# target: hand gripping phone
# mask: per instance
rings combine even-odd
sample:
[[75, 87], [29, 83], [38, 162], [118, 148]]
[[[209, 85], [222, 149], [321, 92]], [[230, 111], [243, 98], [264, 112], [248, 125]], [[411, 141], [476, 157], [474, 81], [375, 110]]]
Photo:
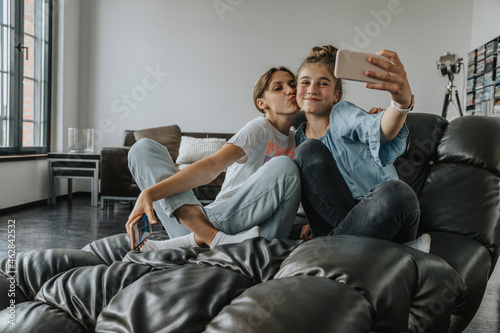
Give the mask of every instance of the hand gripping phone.
[[130, 228], [131, 232], [131, 249], [136, 250], [142, 245], [152, 232], [152, 226], [146, 215], [141, 215], [132, 221]]
[[385, 70], [375, 65], [368, 62], [368, 58], [371, 57], [377, 58], [389, 61], [388, 58], [380, 55], [361, 52], [347, 50], [345, 49], [339, 49], [337, 53], [334, 73], [336, 78], [373, 83], [382, 83], [386, 82], [374, 78], [368, 77], [363, 73], [368, 70], [371, 71], [385, 73]]

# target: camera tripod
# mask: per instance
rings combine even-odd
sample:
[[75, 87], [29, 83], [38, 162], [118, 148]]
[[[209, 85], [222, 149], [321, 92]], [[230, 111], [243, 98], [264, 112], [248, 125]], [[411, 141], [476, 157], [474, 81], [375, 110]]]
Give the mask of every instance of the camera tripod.
[[463, 115], [459, 98], [459, 95], [457, 89], [454, 85], [453, 82], [453, 78], [454, 80], [453, 74], [449, 73], [448, 72], [449, 81], [447, 86], [447, 90], [446, 90], [444, 103], [442, 111], [442, 115], [446, 120], [448, 107], [450, 102], [452, 102], [453, 94], [454, 93], [456, 100], [458, 109], [460, 116], [464, 116]]

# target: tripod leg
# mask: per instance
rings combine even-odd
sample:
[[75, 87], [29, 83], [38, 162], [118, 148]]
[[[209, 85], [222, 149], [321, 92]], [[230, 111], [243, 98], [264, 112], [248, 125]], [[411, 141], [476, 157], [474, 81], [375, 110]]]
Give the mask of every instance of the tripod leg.
[[455, 90], [455, 95], [457, 102], [458, 109], [461, 117], [462, 115], [463, 117], [463, 114], [459, 98], [459, 95], [457, 90]]
[[450, 94], [448, 91], [445, 95], [444, 103], [442, 111], [442, 117], [446, 119], [447, 115], [447, 111], [450, 99]]

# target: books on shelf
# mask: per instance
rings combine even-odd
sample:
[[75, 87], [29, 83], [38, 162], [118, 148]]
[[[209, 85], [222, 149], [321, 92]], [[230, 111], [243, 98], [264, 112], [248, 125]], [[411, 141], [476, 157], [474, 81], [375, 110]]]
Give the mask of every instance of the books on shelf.
[[475, 74], [475, 72], [476, 68], [475, 63], [469, 66], [468, 67], [467, 77], [469, 78], [474, 76]]
[[475, 87], [476, 91], [478, 89], [482, 89], [484, 85], [484, 78], [486, 77], [482, 76], [477, 76], [479, 77], [476, 77], [475, 83]]
[[479, 47], [477, 51], [477, 60], [478, 62], [485, 59], [485, 55], [486, 51], [485, 45], [483, 45]]
[[475, 78], [470, 78], [467, 80], [467, 84], [466, 91], [469, 92], [475, 90]]
[[476, 103], [474, 103], [475, 101], [475, 93], [473, 92], [469, 92], [471, 93], [467, 93], [466, 98], [466, 105], [467, 107], [472, 106]]
[[477, 111], [477, 106], [481, 104], [482, 104], [483, 98], [483, 91], [482, 89], [480, 90], [476, 90], [475, 94], [474, 103], [476, 106], [476, 113]]
[[483, 112], [482, 103], [477, 103], [479, 104], [475, 104], [474, 114], [477, 115], [483, 115]]
[[484, 71], [487, 72], [492, 71], [496, 66], [496, 57], [491, 56], [485, 59]]
[[474, 74], [479, 75], [484, 73], [485, 66], [485, 62], [486, 61], [482, 60], [477, 63], [476, 72], [476, 73]]
[[468, 66], [467, 71], [466, 102], [466, 114], [471, 115], [500, 115], [500, 63], [498, 59], [500, 56], [500, 36], [492, 40], [467, 53]]
[[500, 115], [500, 84], [499, 84], [495, 86], [494, 95], [494, 103], [492, 115]]
[[474, 64], [475, 64], [476, 60], [477, 50], [474, 50], [472, 51], [467, 54], [468, 62], [468, 66], [470, 66]]
[[492, 85], [485, 87], [483, 90], [483, 101], [486, 101], [493, 100], [495, 95], [494, 86], [490, 86]]
[[495, 72], [491, 71], [484, 74], [484, 79], [483, 86], [485, 86], [485, 87], [493, 84], [494, 83], [493, 79], [493, 75], [494, 73]]
[[485, 47], [485, 57], [488, 57], [496, 53], [497, 51], [498, 42], [497, 39], [494, 39], [486, 44]]

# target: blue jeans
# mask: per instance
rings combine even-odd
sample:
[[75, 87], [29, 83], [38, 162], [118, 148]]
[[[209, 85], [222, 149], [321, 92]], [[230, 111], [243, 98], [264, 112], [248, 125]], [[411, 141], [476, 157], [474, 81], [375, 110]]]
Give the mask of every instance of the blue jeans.
[[[206, 215], [215, 228], [228, 234], [235, 234], [249, 229], [254, 226], [260, 226], [261, 236], [269, 240], [276, 238], [288, 238], [293, 225], [300, 201], [300, 175], [297, 167], [291, 158], [283, 156], [273, 158], [257, 170], [236, 192], [232, 197], [221, 202], [214, 202], [204, 208], [191, 190], [162, 199], [153, 203], [155, 211], [168, 234], [172, 238], [187, 235], [190, 231], [179, 223], [173, 213], [182, 205], [198, 205], [204, 209]], [[169, 177], [178, 171], [173, 160], [165, 147], [155, 141], [147, 139], [141, 139], [132, 146], [128, 154], [129, 168], [141, 191]]]
[[318, 140], [308, 139], [297, 147], [294, 158], [300, 170], [302, 187], [302, 202], [312, 233], [314, 237], [331, 234], [335, 235], [340, 234], [365, 236], [402, 243], [414, 240], [417, 233], [420, 215], [420, 211], [418, 199], [412, 188], [402, 181], [393, 179], [385, 181], [374, 187], [365, 198], [360, 201], [354, 199], [348, 186], [338, 168], [336, 162], [328, 148]]

